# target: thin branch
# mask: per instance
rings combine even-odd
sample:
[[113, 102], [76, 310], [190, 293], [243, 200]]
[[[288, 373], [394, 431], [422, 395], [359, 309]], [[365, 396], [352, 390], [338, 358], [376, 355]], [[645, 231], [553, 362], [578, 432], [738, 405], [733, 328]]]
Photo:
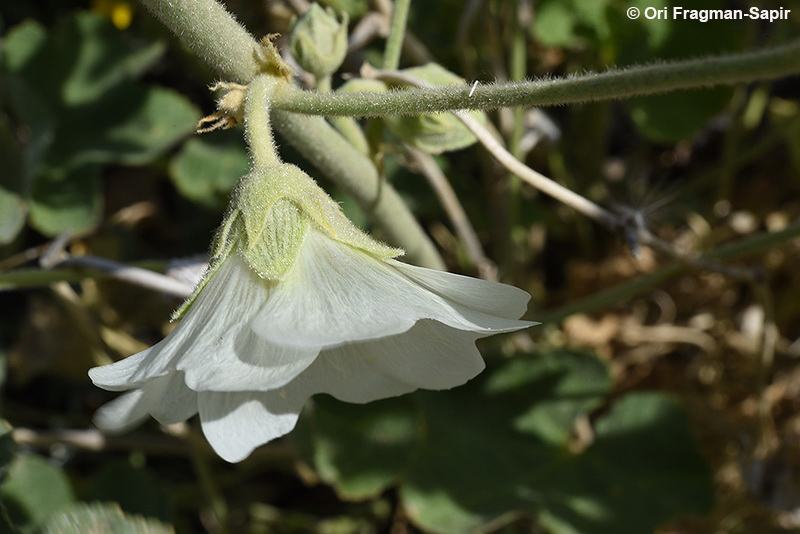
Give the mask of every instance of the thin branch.
[[431, 156], [415, 148], [409, 146], [405, 148], [412, 161], [426, 177], [451, 221], [459, 237], [464, 245], [470, 260], [477, 269], [482, 279], [497, 281], [497, 269], [493, 262], [485, 255], [483, 248], [475, 231], [455, 192], [444, 173]]
[[410, 4], [410, 0], [395, 0], [392, 12], [390, 25], [383, 60], [383, 68], [389, 70], [393, 70], [398, 68], [402, 49]]
[[720, 85], [732, 85], [758, 80], [773, 79], [800, 72], [800, 39], [783, 46], [757, 51], [609, 70], [605, 72], [571, 77], [496, 84], [483, 84], [473, 90], [468, 84], [443, 87], [392, 91], [381, 93], [324, 94], [289, 88], [277, 95], [274, 104], [276, 108], [298, 113], [329, 116], [369, 116], [402, 115], [448, 111], [463, 109], [482, 110], [521, 106], [550, 106], [621, 99], [685, 89], [695, 89]]

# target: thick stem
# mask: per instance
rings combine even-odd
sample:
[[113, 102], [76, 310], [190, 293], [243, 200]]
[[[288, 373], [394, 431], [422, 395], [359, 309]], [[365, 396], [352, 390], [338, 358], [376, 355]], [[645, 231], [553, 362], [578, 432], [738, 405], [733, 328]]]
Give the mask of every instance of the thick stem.
[[299, 113], [332, 116], [377, 116], [425, 113], [465, 109], [492, 109], [517, 106], [550, 106], [620, 99], [667, 92], [682, 89], [692, 89], [722, 85], [730, 85], [762, 79], [772, 79], [800, 72], [800, 39], [780, 47], [753, 52], [649, 65], [567, 78], [471, 86], [466, 84], [435, 88], [424, 88], [376, 93], [319, 94], [296, 89], [282, 93], [275, 103], [276, 108]]
[[[371, 213], [393, 242], [405, 249], [409, 260], [420, 265], [441, 269], [445, 265], [432, 243], [394, 189], [388, 184], [380, 184], [374, 165], [347, 142], [321, 119], [300, 116], [274, 110], [275, 128], [320, 170], [355, 198], [365, 210]], [[260, 44], [215, 0], [140, 0], [143, 4], [189, 47], [224, 79], [243, 84], [249, 83], [259, 71], [258, 57]], [[358, 164], [349, 167], [344, 161], [356, 160]], [[336, 165], [325, 166], [319, 162], [335, 161]], [[278, 97], [288, 91], [278, 90], [275, 96], [277, 102]]]

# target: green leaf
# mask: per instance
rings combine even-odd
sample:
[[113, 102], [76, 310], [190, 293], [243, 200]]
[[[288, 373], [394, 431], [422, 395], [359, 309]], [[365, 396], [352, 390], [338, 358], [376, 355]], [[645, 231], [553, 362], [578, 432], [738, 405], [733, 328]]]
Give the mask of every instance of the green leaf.
[[8, 121], [4, 115], [0, 115], [0, 159], [3, 163], [3, 167], [0, 173], [0, 245], [10, 243], [17, 235], [23, 226], [27, 210], [23, 195], [24, 187], [23, 164]]
[[233, 186], [239, 178], [248, 172], [249, 162], [242, 138], [238, 131], [226, 131], [207, 135], [200, 138], [194, 137], [185, 142], [176, 156], [172, 158], [169, 166], [170, 178], [183, 196], [206, 207], [218, 209], [224, 208]]
[[476, 530], [513, 511], [537, 517], [552, 533], [591, 534], [649, 532], [675, 515], [708, 511], [712, 485], [706, 464], [695, 448], [686, 417], [675, 402], [657, 393], [632, 394], [617, 401], [596, 424], [595, 442], [582, 452], [572, 452], [571, 439], [576, 420], [601, 406], [612, 385], [604, 365], [592, 355], [577, 351], [559, 350], [533, 356], [518, 356], [464, 386], [447, 392], [417, 392], [406, 406], [404, 398], [363, 406], [346, 405], [327, 399], [316, 399], [314, 411], [301, 426], [306, 438], [304, 444], [320, 474], [343, 498], [360, 499], [382, 491], [387, 485], [399, 481], [399, 497], [411, 521], [426, 531], [456, 534]]
[[10, 424], [4, 420], [0, 420], [0, 485], [4, 482], [9, 465], [12, 461], [15, 450], [15, 443], [11, 432], [12, 428]]
[[603, 363], [584, 352], [557, 350], [531, 358], [517, 357], [492, 374], [487, 383], [486, 391], [492, 394], [501, 394], [511, 402], [529, 408], [514, 418], [514, 427], [519, 431], [533, 434], [559, 447], [567, 442], [574, 422], [578, 417], [600, 406], [611, 387], [610, 378]]
[[[408, 116], [391, 116], [383, 119], [390, 131], [408, 143], [423, 151], [433, 154], [440, 154], [447, 151], [462, 149], [474, 143], [476, 139], [463, 123], [451, 113], [439, 113]], [[435, 63], [430, 63], [424, 66], [406, 69], [402, 71], [434, 86], [441, 86], [459, 84], [465, 84], [464, 80]], [[481, 121], [485, 121], [485, 116], [479, 112], [470, 112], [472, 116]]]
[[384, 400], [362, 405], [344, 403], [327, 396], [315, 397], [313, 412], [314, 464], [323, 480], [334, 486], [338, 494], [347, 499], [359, 500], [374, 496], [398, 481], [409, 459], [409, 454], [417, 438], [417, 425], [411, 403], [407, 397]]
[[75, 534], [98, 533], [129, 534], [174, 534], [174, 529], [170, 526], [154, 520], [125, 514], [116, 506], [107, 504], [95, 503], [88, 504], [80, 503], [74, 505], [58, 514], [48, 521], [44, 530], [44, 534]]
[[111, 89], [137, 77], [159, 59], [165, 48], [164, 43], [155, 43], [134, 51], [120, 33], [106, 17], [82, 10], [60, 20], [46, 41], [42, 40], [46, 32], [38, 23], [27, 21], [10, 31], [6, 41], [6, 68], [13, 73], [20, 74], [34, 86], [41, 89], [47, 100], [61, 108], [75, 108], [90, 104]]
[[[634, 4], [644, 13], [645, 8], [667, 9], [670, 17], [666, 19], [647, 19], [643, 14], [635, 23], [627, 18], [623, 6], [618, 6], [612, 25], [614, 29], [614, 46], [617, 51], [617, 63], [622, 66], [652, 61], [654, 57], [665, 60], [694, 58], [721, 53], [731, 53], [742, 49], [751, 21], [713, 20], [705, 21], [674, 19], [672, 15], [674, 6], [686, 6], [678, 0], [662, 0], [657, 4], [643, 0], [637, 0]], [[634, 121], [642, 132], [650, 139], [659, 142], [675, 142], [690, 136], [713, 116], [721, 112], [732, 95], [732, 88], [720, 87], [712, 89], [674, 92], [670, 94], [631, 99], [628, 103]], [[712, 10], [725, 8], [723, 0], [699, 0], [691, 5], [692, 10]]]
[[136, 467], [128, 461], [121, 461], [104, 466], [93, 478], [84, 500], [114, 502], [124, 512], [165, 520], [169, 518], [170, 508], [170, 500], [169, 495], [162, 481], [158, 480], [152, 472], [140, 467]]
[[74, 495], [69, 481], [62, 470], [41, 457], [18, 455], [10, 466], [5, 481], [0, 489], [0, 496], [11, 520], [20, 532], [24, 534], [33, 532], [39, 529], [49, 517], [74, 501]]
[[660, 393], [644, 392], [630, 394], [618, 401], [596, 425], [596, 441], [581, 458], [583, 484], [571, 490], [573, 497], [564, 501], [561, 509], [547, 513], [543, 521], [557, 534], [574, 532], [632, 534], [651, 532], [666, 520], [679, 515], [708, 513], [713, 505], [713, 485], [708, 466], [696, 448], [685, 413], [676, 401]]
[[100, 184], [100, 167], [96, 165], [88, 165], [68, 170], [61, 168], [52, 168], [40, 175], [34, 186], [29, 204], [31, 225], [46, 236], [55, 236], [67, 230], [78, 234], [98, 225], [102, 214], [102, 202]]
[[48, 162], [53, 164], [73, 167], [94, 163], [120, 163], [130, 165], [142, 165], [151, 161], [192, 131], [199, 117], [198, 111], [186, 98], [171, 90], [158, 87], [147, 87], [139, 85], [129, 85], [107, 93], [89, 107], [69, 110], [64, 113]]
[[610, 30], [606, 11], [608, 4], [608, 0], [542, 0], [536, 4], [536, 12], [531, 25], [531, 33], [539, 41], [546, 46], [559, 47], [575, 46], [586, 40], [599, 44], [606, 40], [609, 36]]

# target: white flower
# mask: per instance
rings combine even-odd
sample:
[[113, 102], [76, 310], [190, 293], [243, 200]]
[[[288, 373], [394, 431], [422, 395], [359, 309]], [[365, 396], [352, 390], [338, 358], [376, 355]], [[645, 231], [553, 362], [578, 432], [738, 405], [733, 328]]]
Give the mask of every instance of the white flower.
[[183, 421], [199, 412], [203, 432], [216, 452], [228, 462], [242, 461], [258, 446], [291, 431], [307, 398], [324, 392], [347, 402], [362, 403], [408, 393], [418, 388], [446, 389], [461, 385], [481, 372], [485, 365], [474, 344], [477, 338], [524, 328], [534, 323], [516, 320], [525, 312], [529, 294], [514, 287], [404, 264], [332, 238], [329, 232], [310, 221], [293, 203], [278, 201], [272, 206], [261, 241], [285, 233], [269, 228], [278, 220], [301, 219], [306, 226], [295, 233], [291, 246], [275, 247], [295, 252], [272, 255], [284, 268], [279, 279], [265, 279], [252, 264], [248, 251], [254, 249], [234, 214], [225, 227], [234, 229], [220, 239], [225, 249], [180, 323], [167, 337], [153, 347], [111, 365], [92, 369], [89, 376], [97, 386], [110, 390], [134, 390], [101, 407], [94, 421], [105, 430], [124, 431], [151, 415], [164, 425]]

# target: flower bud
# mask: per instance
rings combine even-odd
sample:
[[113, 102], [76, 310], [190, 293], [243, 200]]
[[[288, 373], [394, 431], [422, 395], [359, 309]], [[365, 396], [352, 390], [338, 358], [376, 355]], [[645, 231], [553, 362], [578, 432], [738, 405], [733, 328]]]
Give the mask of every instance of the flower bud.
[[296, 23], [291, 31], [290, 42], [291, 52], [299, 64], [306, 70], [319, 79], [330, 75], [338, 69], [345, 57], [348, 44], [348, 16], [344, 14], [341, 22], [338, 21], [333, 10], [329, 8], [325, 10], [315, 3], [309, 9]]

